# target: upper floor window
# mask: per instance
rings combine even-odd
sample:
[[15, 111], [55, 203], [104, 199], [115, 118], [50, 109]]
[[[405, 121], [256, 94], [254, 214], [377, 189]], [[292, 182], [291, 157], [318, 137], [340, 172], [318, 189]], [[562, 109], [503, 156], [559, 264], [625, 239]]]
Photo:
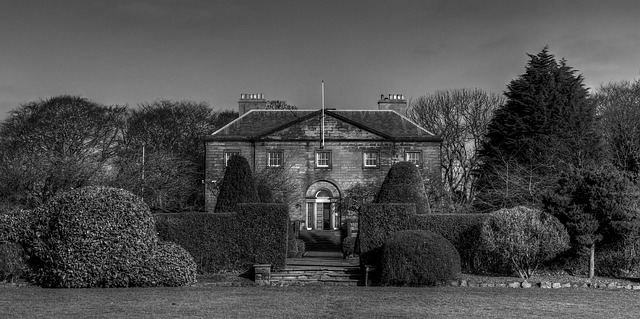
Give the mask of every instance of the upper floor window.
[[240, 155], [240, 151], [238, 150], [225, 150], [224, 153], [224, 160], [225, 166], [228, 166], [228, 162], [231, 157], [235, 155]]
[[267, 166], [270, 167], [282, 167], [283, 165], [283, 151], [281, 150], [269, 150], [267, 153]]
[[316, 151], [315, 155], [315, 159], [316, 167], [319, 168], [331, 168], [332, 160], [331, 155], [332, 155], [331, 151], [326, 151], [322, 150], [324, 151]]
[[419, 167], [421, 166], [422, 162], [422, 153], [419, 151], [409, 151], [405, 152], [405, 161], [411, 162], [412, 163]]
[[378, 168], [380, 164], [379, 152], [375, 151], [364, 151], [363, 154], [363, 166], [366, 168]]

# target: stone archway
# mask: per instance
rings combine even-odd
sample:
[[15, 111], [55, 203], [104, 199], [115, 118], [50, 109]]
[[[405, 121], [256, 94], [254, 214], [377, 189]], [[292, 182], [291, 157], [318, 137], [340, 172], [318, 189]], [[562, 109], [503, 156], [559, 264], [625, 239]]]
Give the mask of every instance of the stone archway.
[[340, 217], [338, 213], [337, 204], [340, 199], [340, 191], [334, 184], [326, 181], [318, 181], [309, 186], [306, 192], [305, 197], [306, 206], [305, 213], [305, 222], [307, 230], [315, 229], [316, 230], [337, 230], [340, 226]]

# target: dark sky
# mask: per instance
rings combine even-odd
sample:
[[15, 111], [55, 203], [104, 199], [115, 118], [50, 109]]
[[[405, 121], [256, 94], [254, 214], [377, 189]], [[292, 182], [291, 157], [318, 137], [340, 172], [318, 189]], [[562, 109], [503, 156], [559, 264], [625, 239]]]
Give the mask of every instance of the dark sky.
[[0, 0], [0, 119], [20, 104], [61, 94], [82, 95], [98, 103], [131, 105], [161, 99], [205, 101], [216, 109], [235, 109], [241, 93], [264, 93], [268, 99], [281, 99], [303, 108], [319, 108], [321, 104], [321, 80], [325, 81], [327, 106], [348, 109], [374, 108], [381, 94], [401, 94], [414, 98], [441, 89], [476, 87], [501, 93], [509, 81], [521, 74], [528, 59], [526, 53], [537, 53], [547, 44], [558, 59], [564, 58], [585, 77], [587, 86], [594, 88], [611, 81], [631, 80], [640, 77], [640, 2], [588, 0], [566, 1], [473, 0], [453, 1], [407, 0], [380, 1], [350, 0], [235, 0], [229, 1], [195, 0], [54, 0], [48, 1]]

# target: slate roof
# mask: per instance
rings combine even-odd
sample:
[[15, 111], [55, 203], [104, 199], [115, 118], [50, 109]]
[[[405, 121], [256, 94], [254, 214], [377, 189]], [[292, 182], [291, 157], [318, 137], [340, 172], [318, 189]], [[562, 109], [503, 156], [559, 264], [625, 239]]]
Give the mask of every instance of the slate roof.
[[[241, 140], [252, 141], [259, 140], [263, 137], [301, 122], [312, 118], [321, 116], [321, 110], [259, 110], [255, 109], [246, 113], [204, 139], [210, 141], [218, 141]], [[424, 129], [407, 118], [391, 110], [333, 110], [325, 110], [325, 116], [338, 119], [380, 136], [385, 139], [392, 140], [442, 142], [441, 138]]]

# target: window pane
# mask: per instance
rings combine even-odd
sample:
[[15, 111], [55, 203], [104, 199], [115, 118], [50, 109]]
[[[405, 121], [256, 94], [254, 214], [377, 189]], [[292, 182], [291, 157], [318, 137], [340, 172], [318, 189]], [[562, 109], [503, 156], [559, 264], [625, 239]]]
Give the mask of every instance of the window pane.
[[316, 155], [316, 166], [319, 167], [329, 167], [330, 163], [330, 152], [317, 152]]
[[365, 152], [364, 155], [364, 166], [367, 167], [377, 167], [378, 165], [378, 153], [376, 152]]
[[281, 151], [272, 151], [268, 152], [268, 166], [273, 167], [279, 167], [283, 165], [283, 152]]
[[420, 165], [420, 152], [406, 152], [406, 161], [413, 163], [418, 166]]

